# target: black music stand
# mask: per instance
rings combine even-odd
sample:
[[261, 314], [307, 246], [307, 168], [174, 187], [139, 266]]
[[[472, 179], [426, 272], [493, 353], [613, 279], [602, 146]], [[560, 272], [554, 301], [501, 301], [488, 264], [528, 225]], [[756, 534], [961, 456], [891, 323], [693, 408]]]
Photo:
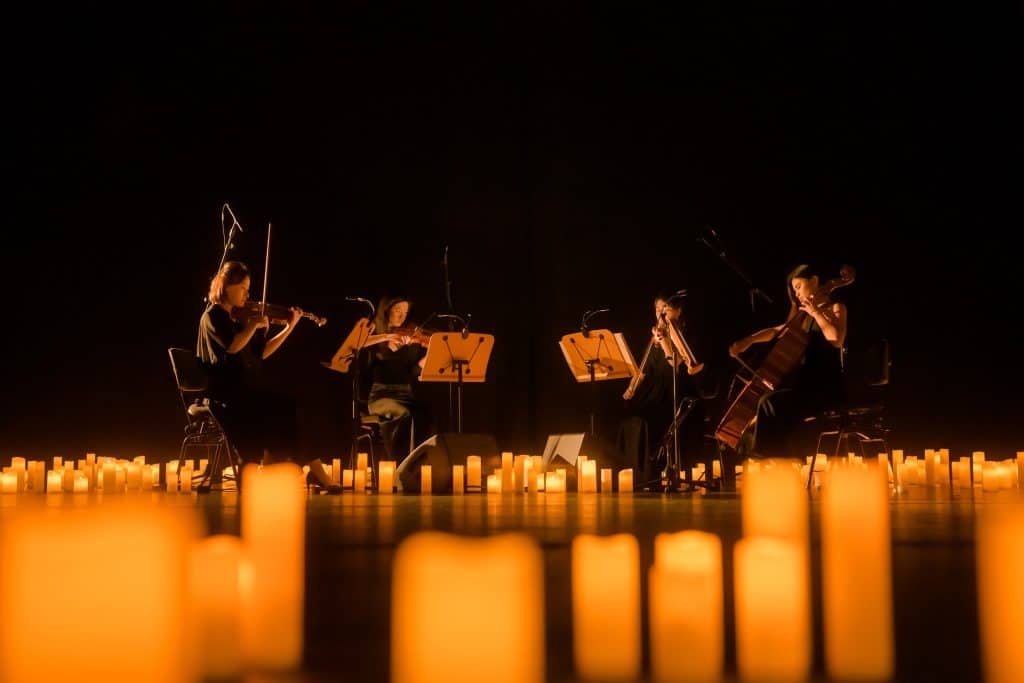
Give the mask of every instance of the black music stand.
[[350, 450], [350, 465], [354, 465], [355, 452], [361, 430], [361, 417], [359, 408], [360, 390], [360, 365], [358, 358], [367, 341], [373, 328], [373, 323], [367, 318], [361, 318], [356, 323], [342, 344], [329, 362], [322, 363], [326, 368], [346, 374], [352, 368], [352, 413], [353, 435], [352, 446]]
[[558, 343], [562, 351], [570, 371], [578, 383], [590, 383], [593, 388], [590, 415], [590, 434], [596, 437], [595, 414], [597, 401], [596, 382], [600, 381], [633, 377], [637, 372], [637, 366], [622, 333], [613, 333], [607, 329], [597, 329], [564, 335]]
[[494, 343], [494, 335], [463, 331], [436, 332], [430, 336], [424, 363], [418, 379], [422, 382], [447, 382], [456, 384], [457, 421], [456, 426], [457, 433], [462, 434], [462, 385], [467, 382], [480, 383], [485, 382], [487, 365]]

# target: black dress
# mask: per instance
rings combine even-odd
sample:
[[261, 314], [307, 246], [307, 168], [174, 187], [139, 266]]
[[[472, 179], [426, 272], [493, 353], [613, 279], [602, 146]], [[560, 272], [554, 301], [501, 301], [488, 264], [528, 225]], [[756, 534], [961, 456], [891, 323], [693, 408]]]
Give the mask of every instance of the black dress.
[[370, 414], [379, 416], [385, 420], [382, 424], [381, 431], [388, 459], [401, 462], [418, 443], [428, 436], [431, 429], [431, 414], [427, 405], [415, 397], [412, 387], [418, 379], [420, 372], [419, 362], [426, 354], [426, 349], [418, 344], [408, 344], [393, 351], [383, 342], [369, 352], [369, 372], [372, 382], [367, 402], [367, 409]]

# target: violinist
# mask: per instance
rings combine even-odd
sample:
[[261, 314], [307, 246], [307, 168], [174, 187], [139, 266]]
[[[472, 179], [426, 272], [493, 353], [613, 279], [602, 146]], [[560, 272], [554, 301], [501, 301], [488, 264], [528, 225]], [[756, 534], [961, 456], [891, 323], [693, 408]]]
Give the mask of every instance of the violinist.
[[365, 345], [370, 347], [368, 373], [372, 382], [368, 397], [367, 410], [372, 415], [377, 415], [384, 419], [381, 429], [388, 458], [400, 463], [411, 450], [431, 432], [431, 414], [426, 403], [417, 399], [412, 388], [423, 367], [429, 335], [420, 328], [406, 325], [411, 303], [407, 298], [400, 296], [386, 296], [381, 299], [377, 308], [373, 331]]
[[340, 493], [340, 487], [332, 484], [319, 459], [304, 460], [298, 456], [298, 424], [296, 404], [292, 398], [266, 388], [262, 374], [263, 362], [280, 348], [290, 336], [299, 320], [307, 315], [297, 308], [290, 308], [285, 319], [273, 319], [284, 326], [270, 335], [271, 319], [249, 307], [250, 269], [240, 261], [226, 261], [211, 281], [208, 296], [209, 302], [200, 319], [197, 353], [209, 376], [208, 394], [210, 399], [224, 405], [220, 418], [244, 462], [278, 462], [290, 460], [309, 466], [311, 482], [331, 493]]
[[837, 408], [845, 398], [842, 357], [847, 331], [847, 309], [843, 303], [832, 300], [827, 289], [822, 286], [821, 271], [804, 263], [791, 271], [786, 278], [786, 289], [791, 304], [786, 323], [761, 330], [733, 343], [728, 352], [736, 359], [753, 345], [773, 341], [787, 325], [798, 324], [807, 336], [807, 346], [795, 369], [782, 386], [778, 386], [761, 398], [754, 429], [750, 431], [753, 441], [748, 446], [750, 454], [760, 457], [785, 458], [802, 458], [812, 452], [818, 429], [810, 419], [827, 410]]
[[[651, 337], [637, 373], [623, 394], [627, 416], [622, 425], [625, 455], [644, 473], [644, 481], [653, 481], [659, 478], [666, 463], [666, 455], [660, 447], [673, 420], [673, 372], [675, 376], [677, 400], [689, 396], [699, 397], [695, 374], [691, 374], [682, 354], [677, 352], [672, 339], [674, 334], [678, 340], [686, 327], [683, 317], [684, 292], [673, 295], [659, 294], [654, 297], [655, 324], [651, 329]], [[688, 419], [680, 429], [680, 450], [685, 453], [700, 446], [701, 428], [689, 428], [690, 422], [700, 422], [696, 417], [692, 421]]]

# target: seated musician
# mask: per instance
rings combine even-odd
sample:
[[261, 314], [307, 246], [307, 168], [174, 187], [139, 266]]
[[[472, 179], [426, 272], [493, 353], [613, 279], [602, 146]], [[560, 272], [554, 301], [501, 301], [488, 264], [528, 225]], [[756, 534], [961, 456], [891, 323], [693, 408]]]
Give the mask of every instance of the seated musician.
[[790, 458], [803, 458], [810, 455], [817, 437], [817, 427], [807, 419], [839, 406], [845, 398], [842, 363], [842, 351], [847, 333], [847, 309], [843, 303], [832, 300], [821, 284], [821, 272], [805, 263], [792, 270], [785, 281], [791, 305], [786, 323], [761, 330], [733, 343], [729, 349], [730, 355], [737, 358], [753, 345], [773, 341], [786, 324], [798, 324], [808, 335], [807, 347], [795, 369], [782, 386], [764, 396], [758, 409], [751, 453], [757, 457]]
[[367, 339], [368, 355], [368, 374], [372, 379], [367, 406], [368, 414], [380, 416], [384, 420], [381, 429], [388, 458], [400, 463], [417, 444], [431, 433], [431, 415], [427, 404], [417, 399], [412, 388], [422, 369], [429, 336], [415, 327], [406, 325], [411, 303], [407, 298], [399, 296], [383, 297], [377, 308], [373, 332]]
[[[659, 481], [675, 443], [669, 429], [673, 420], [673, 362], [675, 367], [677, 406], [686, 398], [699, 398], [700, 394], [696, 376], [688, 373], [683, 358], [672, 341], [673, 330], [679, 340], [679, 333], [685, 331], [683, 312], [684, 292], [675, 295], [657, 294], [654, 299], [655, 324], [651, 329], [651, 339], [641, 363], [641, 370], [623, 393], [629, 418], [623, 423], [626, 456], [643, 471], [643, 482]], [[679, 448], [685, 460], [695, 455], [701, 447], [703, 430], [703, 412], [699, 405], [682, 421], [679, 431]], [[637, 452], [637, 443], [646, 455]], [[635, 434], [637, 428], [646, 434]]]

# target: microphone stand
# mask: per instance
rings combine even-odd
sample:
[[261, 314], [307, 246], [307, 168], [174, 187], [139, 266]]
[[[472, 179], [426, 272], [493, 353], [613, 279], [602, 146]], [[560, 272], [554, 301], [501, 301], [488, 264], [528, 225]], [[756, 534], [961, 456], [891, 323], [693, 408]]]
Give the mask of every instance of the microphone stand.
[[[357, 347], [353, 350], [352, 373], [352, 399], [351, 408], [353, 436], [349, 462], [351, 468], [355, 467], [358, 440], [361, 435], [361, 417], [359, 409], [361, 380], [360, 379], [360, 358], [366, 338], [361, 339]], [[363, 303], [369, 307], [370, 312], [369, 319], [372, 323], [375, 316], [375, 306], [370, 300], [357, 297], [346, 297], [346, 300]]]
[[715, 231], [711, 226], [704, 226], [710, 238], [710, 242], [708, 236], [701, 236], [696, 239], [715, 253], [724, 264], [747, 285], [749, 292], [751, 311], [755, 311], [756, 299], [760, 298], [769, 304], [775, 303], [768, 295], [758, 288], [740, 266], [728, 256]]
[[[588, 368], [591, 387], [592, 402], [590, 414], [590, 435], [597, 437], [596, 431], [595, 416], [598, 405], [598, 398], [595, 374], [595, 365], [599, 363], [597, 357], [584, 361]], [[589, 329], [589, 323], [592, 318], [598, 314], [602, 313], [609, 312], [611, 308], [602, 308], [604, 309], [591, 310], [585, 311], [581, 320], [580, 331], [585, 338], [589, 338], [590, 334]]]
[[[442, 261], [446, 310], [446, 316], [449, 321], [449, 331], [455, 331], [455, 314], [451, 294], [451, 282], [449, 277], [448, 262], [448, 245], [444, 245]], [[450, 421], [454, 411], [455, 390], [451, 383], [448, 383], [448, 401], [449, 409], [448, 413]], [[461, 404], [459, 407], [459, 421], [461, 424]]]

